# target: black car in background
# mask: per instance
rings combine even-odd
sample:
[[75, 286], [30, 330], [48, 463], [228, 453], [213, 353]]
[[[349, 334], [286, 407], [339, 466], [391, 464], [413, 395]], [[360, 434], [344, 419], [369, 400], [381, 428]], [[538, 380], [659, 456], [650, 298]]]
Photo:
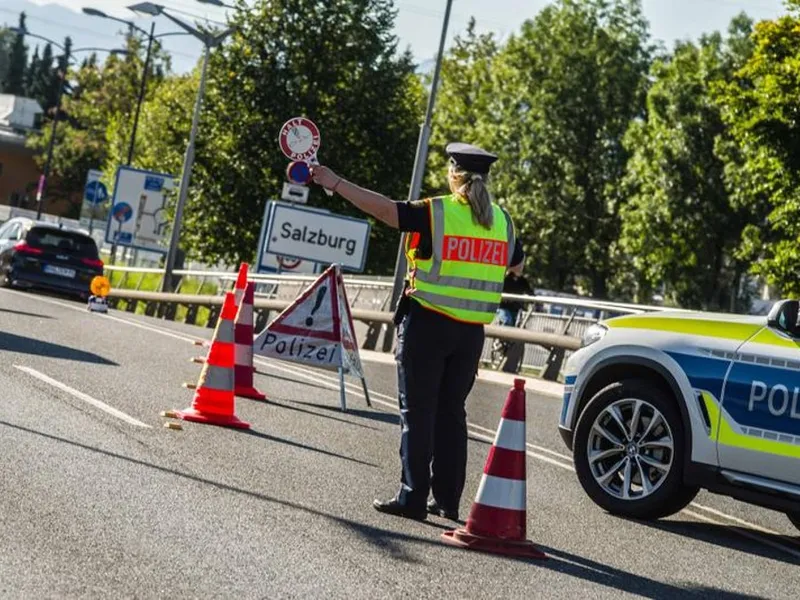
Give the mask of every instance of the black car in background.
[[42, 222], [24, 218], [12, 218], [0, 227], [0, 286], [9, 287], [44, 289], [78, 296], [85, 299], [89, 296], [90, 283], [95, 276], [103, 274], [103, 263], [99, 258], [98, 249], [93, 239], [84, 232], [55, 224]]

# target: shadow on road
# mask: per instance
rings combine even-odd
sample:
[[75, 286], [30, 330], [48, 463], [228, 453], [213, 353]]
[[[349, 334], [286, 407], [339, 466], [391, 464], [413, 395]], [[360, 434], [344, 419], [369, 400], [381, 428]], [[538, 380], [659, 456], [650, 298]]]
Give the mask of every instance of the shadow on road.
[[551, 558], [546, 561], [522, 561], [541, 565], [544, 568], [599, 584], [611, 588], [656, 600], [671, 600], [681, 597], [693, 597], [712, 598], [722, 600], [751, 600], [763, 597], [726, 591], [711, 587], [688, 584], [684, 586], [665, 583], [619, 569], [574, 554], [541, 545], [537, 546]]
[[283, 438], [271, 435], [251, 429], [246, 429], [242, 433], [270, 441], [284, 444], [301, 449], [313, 451], [322, 454], [356, 463], [374, 468], [379, 468], [378, 465], [326, 450], [296, 442]]
[[[363, 418], [396, 425], [400, 423], [398, 414], [385, 412], [380, 410], [372, 410], [356, 409], [347, 407], [347, 414]], [[342, 412], [340, 408], [329, 405], [324, 405], [301, 401], [294, 401], [294, 403], [330, 411]]]
[[27, 337], [5, 332], [0, 332], [0, 351], [6, 351], [84, 362], [97, 364], [118, 366], [118, 364], [93, 353], [70, 347], [34, 338]]
[[[298, 402], [289, 400], [284, 400], [284, 402], [277, 402], [274, 398], [270, 397], [266, 402], [277, 407], [283, 408], [305, 414], [332, 420], [350, 425], [375, 431], [377, 428], [360, 423], [355, 422], [318, 412], [305, 409], [298, 406], [293, 406], [293, 404], [298, 404]], [[306, 403], [301, 403], [307, 406], [313, 406], [317, 408], [325, 408], [321, 405]]]
[[0, 312], [23, 316], [33, 317], [36, 318], [50, 319], [54, 318], [52, 316], [39, 314], [35, 313], [32, 313], [10, 309], [0, 307]]
[[[436, 547], [444, 552], [463, 553], [467, 551], [443, 545], [437, 537], [433, 539], [386, 529], [349, 519], [290, 501], [281, 499], [256, 491], [237, 487], [98, 448], [19, 425], [0, 420], [0, 425], [37, 436], [63, 443], [107, 457], [133, 464], [226, 491], [295, 510], [336, 523], [342, 527], [358, 534], [370, 545], [388, 554], [393, 558], [407, 563], [428, 564], [425, 560], [413, 555], [410, 551], [415, 546]], [[678, 585], [662, 582], [564, 551], [538, 544], [536, 545], [549, 556], [549, 560], [519, 559], [509, 557], [493, 556], [495, 560], [509, 561], [532, 568], [548, 569], [616, 590], [655, 600], [670, 600], [681, 597], [716, 598], [723, 600], [750, 600], [757, 597], [694, 584]], [[396, 519], [398, 527], [407, 523], [403, 520]], [[304, 520], [305, 527], [310, 525]], [[436, 523], [427, 523], [436, 527]]]
[[321, 385], [299, 378], [295, 378], [279, 375], [261, 370], [256, 369], [256, 374], [266, 377], [280, 380], [292, 383], [298, 385], [312, 387], [330, 392], [336, 391], [331, 388]]
[[768, 545], [750, 542], [745, 535], [755, 535], [769, 543], [778, 544], [800, 552], [800, 545], [790, 539], [764, 532], [755, 532], [747, 528], [703, 522], [666, 520], [658, 521], [643, 521], [633, 520], [638, 524], [669, 533], [690, 538], [723, 547], [791, 564], [800, 566], [800, 559], [787, 553], [778, 553]]

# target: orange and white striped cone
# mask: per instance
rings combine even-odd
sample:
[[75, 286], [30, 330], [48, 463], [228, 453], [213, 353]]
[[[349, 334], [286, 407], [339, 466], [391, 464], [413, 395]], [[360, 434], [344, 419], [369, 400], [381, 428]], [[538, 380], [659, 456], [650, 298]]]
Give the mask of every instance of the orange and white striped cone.
[[[240, 265], [233, 291], [235, 300], [236, 307], [239, 307], [245, 292], [249, 270], [249, 264], [243, 262]], [[192, 344], [202, 347], [208, 347], [209, 343], [204, 340], [195, 340]], [[205, 359], [197, 357], [192, 359], [192, 362], [203, 363]]]
[[199, 379], [191, 407], [177, 412], [177, 416], [184, 420], [243, 429], [249, 428], [250, 424], [240, 420], [235, 414], [234, 409], [235, 398], [234, 393], [234, 356], [235, 352], [234, 333], [234, 322], [237, 312], [233, 293], [228, 292], [225, 296], [223, 307], [212, 339], [211, 346]]
[[255, 282], [247, 282], [245, 292], [236, 317], [234, 329], [235, 349], [235, 387], [234, 391], [236, 396], [257, 400], [266, 400], [267, 396], [254, 387], [254, 376], [255, 370], [253, 362], [254, 316], [254, 298]]
[[508, 394], [494, 442], [487, 458], [479, 488], [465, 527], [442, 533], [444, 543], [464, 548], [499, 554], [544, 559], [548, 557], [526, 538], [526, 424], [524, 379], [515, 379], [513, 388]]
[[234, 289], [235, 303], [236, 307], [240, 307], [247, 285], [247, 279], [249, 272], [249, 267], [248, 263], [241, 263]]

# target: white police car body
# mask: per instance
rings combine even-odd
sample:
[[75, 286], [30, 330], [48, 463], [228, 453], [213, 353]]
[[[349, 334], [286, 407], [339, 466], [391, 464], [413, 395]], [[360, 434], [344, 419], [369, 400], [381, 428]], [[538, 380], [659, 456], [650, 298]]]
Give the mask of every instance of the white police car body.
[[582, 348], [571, 356], [565, 368], [565, 394], [559, 429], [567, 445], [572, 449], [578, 478], [587, 493], [596, 503], [610, 512], [640, 518], [659, 518], [681, 510], [702, 488], [783, 512], [800, 528], [800, 331], [797, 300], [776, 303], [768, 317], [757, 317], [686, 312], [658, 313], [620, 317], [596, 325], [587, 333]]

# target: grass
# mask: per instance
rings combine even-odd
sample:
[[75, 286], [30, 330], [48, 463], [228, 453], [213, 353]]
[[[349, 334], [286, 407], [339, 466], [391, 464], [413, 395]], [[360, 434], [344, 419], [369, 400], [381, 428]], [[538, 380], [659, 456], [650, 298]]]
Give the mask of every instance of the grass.
[[[159, 291], [162, 279], [161, 274], [153, 273], [128, 273], [116, 271], [111, 271], [109, 277], [112, 289], [125, 289], [152, 292]], [[219, 289], [217, 284], [185, 276], [182, 281], [180, 289], [180, 294], [205, 295], [218, 295]], [[211, 312], [206, 307], [198, 307], [196, 325], [206, 326]], [[186, 306], [178, 306], [175, 321], [183, 321], [188, 310]], [[145, 314], [145, 305], [142, 303], [138, 303], [135, 314]]]

